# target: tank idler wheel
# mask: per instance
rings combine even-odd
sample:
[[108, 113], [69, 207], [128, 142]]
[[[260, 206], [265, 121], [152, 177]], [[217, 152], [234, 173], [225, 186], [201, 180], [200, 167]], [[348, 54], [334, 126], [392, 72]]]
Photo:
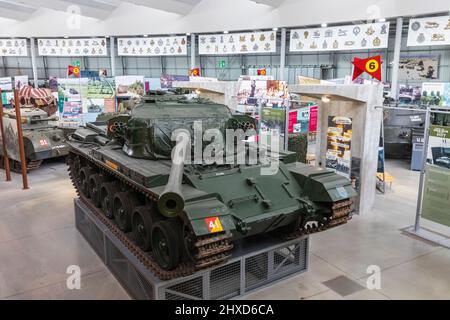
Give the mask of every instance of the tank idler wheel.
[[179, 239], [177, 231], [179, 227], [176, 221], [170, 220], [161, 220], [163, 221], [156, 222], [153, 226], [151, 234], [151, 239], [152, 249], [156, 260], [160, 267], [166, 270], [172, 270], [178, 266], [180, 260], [179, 247]]
[[106, 217], [110, 219], [114, 218], [113, 209], [113, 202], [115, 194], [119, 192], [120, 190], [118, 184], [115, 182], [105, 182], [101, 185], [100, 192], [101, 208]]
[[101, 187], [105, 180], [103, 176], [99, 174], [92, 174], [89, 178], [89, 195], [93, 204], [97, 207], [101, 207], [102, 203], [101, 202], [100, 193]]
[[136, 244], [138, 245], [138, 247], [145, 251], [149, 251], [151, 248], [151, 238], [152, 222], [151, 213], [148, 207], [144, 206], [137, 206], [134, 210], [132, 217], [132, 230]]
[[133, 212], [135, 207], [139, 206], [139, 201], [134, 193], [130, 192], [120, 192], [115, 195], [113, 203], [113, 212], [115, 220], [118, 226], [122, 231], [127, 232], [131, 230], [132, 226], [132, 220], [131, 222]]
[[78, 187], [82, 194], [89, 198], [89, 177], [90, 177], [92, 173], [92, 169], [86, 166], [81, 168], [78, 174]]

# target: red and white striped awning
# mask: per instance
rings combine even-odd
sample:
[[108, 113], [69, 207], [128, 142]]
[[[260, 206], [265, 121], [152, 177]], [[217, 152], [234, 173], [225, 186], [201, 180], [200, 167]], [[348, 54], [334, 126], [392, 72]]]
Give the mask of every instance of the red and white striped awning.
[[19, 95], [20, 97], [24, 97], [26, 99], [32, 98], [45, 100], [48, 104], [52, 103], [54, 100], [54, 98], [51, 93], [50, 90], [43, 88], [36, 88], [27, 85], [22, 87], [19, 91]]

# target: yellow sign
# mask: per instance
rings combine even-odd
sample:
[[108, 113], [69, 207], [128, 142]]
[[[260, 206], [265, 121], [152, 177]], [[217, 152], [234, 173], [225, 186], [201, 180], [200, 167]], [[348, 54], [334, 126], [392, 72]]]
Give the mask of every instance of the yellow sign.
[[378, 70], [380, 66], [378, 61], [374, 59], [371, 59], [366, 62], [365, 69], [368, 73], [373, 73], [377, 71]]

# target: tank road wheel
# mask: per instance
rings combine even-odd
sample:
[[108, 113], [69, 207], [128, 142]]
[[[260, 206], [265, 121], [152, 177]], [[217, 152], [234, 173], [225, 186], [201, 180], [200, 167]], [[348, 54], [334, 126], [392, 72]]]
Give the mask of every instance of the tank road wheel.
[[134, 193], [130, 192], [120, 192], [115, 195], [113, 202], [113, 212], [115, 220], [118, 226], [122, 231], [127, 232], [131, 230], [132, 224], [132, 220], [131, 222], [133, 212], [135, 208], [139, 205], [139, 201]]
[[81, 168], [78, 174], [78, 183], [79, 189], [83, 194], [84, 195], [89, 198], [89, 194], [88, 179], [91, 174], [92, 170], [90, 167], [89, 167], [86, 166]]
[[101, 185], [100, 192], [101, 208], [106, 217], [110, 218], [111, 219], [114, 217], [113, 212], [113, 202], [115, 194], [119, 192], [120, 190], [118, 184], [115, 182], [105, 182]]
[[146, 251], [150, 250], [151, 246], [151, 235], [152, 225], [151, 212], [147, 207], [143, 206], [137, 206], [134, 210], [132, 217], [132, 230], [136, 244], [143, 250]]
[[179, 251], [178, 236], [176, 231], [178, 227], [175, 221], [163, 220], [155, 223], [152, 229], [151, 236], [151, 240], [152, 248], [155, 258], [157, 262], [163, 269], [168, 270], [172, 270], [179, 264], [180, 258]]
[[89, 190], [89, 195], [93, 204], [97, 207], [101, 207], [102, 203], [101, 204], [100, 191], [102, 185], [105, 181], [103, 176], [99, 174], [92, 174], [89, 178], [89, 186], [88, 184]]

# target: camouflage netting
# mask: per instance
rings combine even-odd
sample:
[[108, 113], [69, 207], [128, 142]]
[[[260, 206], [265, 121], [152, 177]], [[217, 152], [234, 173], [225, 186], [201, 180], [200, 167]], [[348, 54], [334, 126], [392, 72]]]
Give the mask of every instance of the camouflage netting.
[[294, 152], [296, 152], [297, 156], [297, 161], [299, 162], [306, 163], [306, 159], [308, 143], [308, 135], [304, 133], [297, 133], [293, 134], [289, 134], [288, 143], [288, 150]]

